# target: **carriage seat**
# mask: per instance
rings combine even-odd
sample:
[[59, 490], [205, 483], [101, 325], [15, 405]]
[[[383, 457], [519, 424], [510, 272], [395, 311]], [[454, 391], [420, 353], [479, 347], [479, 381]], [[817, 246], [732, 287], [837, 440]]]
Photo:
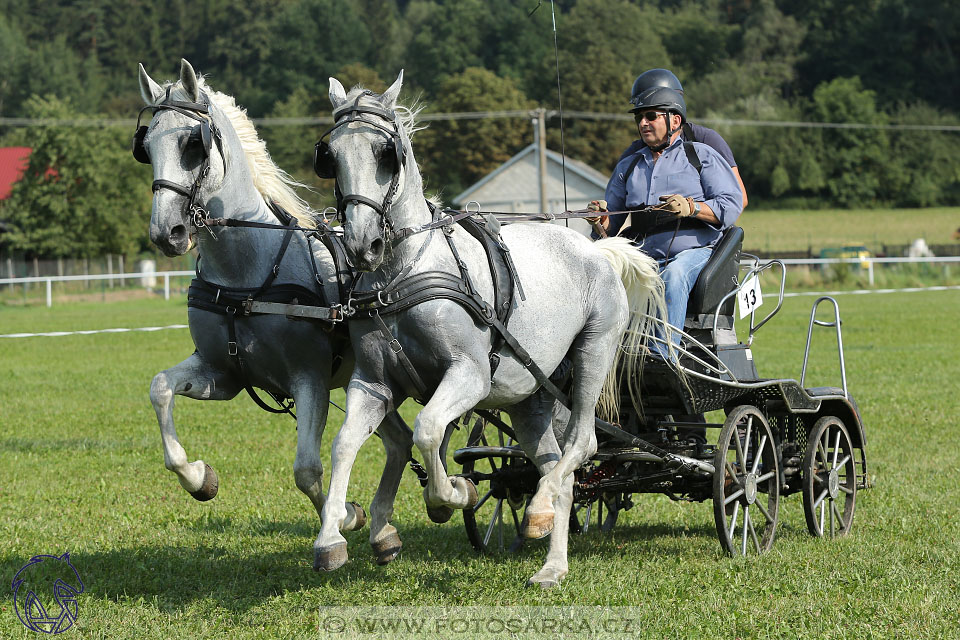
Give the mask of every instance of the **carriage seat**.
[[716, 319], [717, 333], [713, 332], [715, 313], [721, 300], [738, 287], [739, 267], [744, 232], [742, 228], [734, 226], [726, 229], [714, 249], [713, 253], [701, 272], [691, 292], [684, 324], [684, 330], [710, 349], [733, 373], [740, 380], [755, 380], [759, 377], [748, 344], [739, 344], [734, 326], [735, 296], [731, 296], [722, 306]]
[[[715, 247], [709, 260], [702, 270], [691, 292], [687, 309], [688, 318], [692, 316], [710, 315], [712, 325], [712, 315], [721, 299], [738, 286], [739, 265], [744, 233], [742, 228], [734, 226], [726, 229]], [[723, 306], [719, 313], [723, 316], [733, 315], [735, 300], [732, 296]]]

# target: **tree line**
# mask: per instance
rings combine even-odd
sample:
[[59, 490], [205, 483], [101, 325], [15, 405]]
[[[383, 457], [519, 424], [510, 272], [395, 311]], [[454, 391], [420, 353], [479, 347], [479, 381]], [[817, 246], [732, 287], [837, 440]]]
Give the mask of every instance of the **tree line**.
[[[960, 4], [949, 0], [862, 0], [646, 0], [357, 0], [262, 0], [152, 3], [141, 0], [0, 0], [0, 117], [75, 119], [81, 117], [131, 118], [141, 106], [135, 68], [140, 61], [156, 79], [175, 79], [180, 57], [188, 59], [213, 88], [235, 96], [254, 119], [328, 116], [327, 77], [381, 91], [405, 68], [405, 100], [418, 100], [429, 113], [557, 109], [559, 72], [563, 111], [624, 114], [634, 76], [651, 67], [670, 67], [684, 82], [690, 120], [819, 123], [830, 126], [811, 128], [721, 124], [716, 127], [732, 146], [754, 207], [913, 207], [960, 204], [960, 166], [955, 148], [960, 132], [935, 129], [959, 125]], [[8, 248], [46, 256], [133, 253], [145, 250], [151, 174], [128, 156], [132, 127], [4, 126], [0, 122], [0, 146], [34, 147], [26, 174], [0, 209], [9, 230], [0, 239]], [[429, 190], [449, 199], [533, 141], [528, 117], [436, 121], [415, 137], [414, 146]], [[567, 154], [607, 173], [636, 132], [630, 121], [566, 117], [562, 144]], [[272, 155], [286, 171], [317, 188], [316, 206], [328, 204], [333, 186], [311, 175], [311, 145], [324, 126], [261, 126]], [[548, 146], [561, 149], [560, 121], [548, 121]], [[554, 54], [554, 9], [558, 58]]]

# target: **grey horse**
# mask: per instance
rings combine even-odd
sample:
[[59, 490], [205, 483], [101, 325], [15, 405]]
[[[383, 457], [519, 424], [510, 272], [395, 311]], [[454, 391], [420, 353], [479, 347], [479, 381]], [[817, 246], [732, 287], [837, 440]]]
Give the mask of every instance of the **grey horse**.
[[[191, 287], [191, 305], [188, 311], [190, 331], [196, 350], [188, 359], [154, 376], [149, 393], [160, 425], [166, 467], [177, 474], [181, 486], [199, 500], [209, 500], [217, 494], [218, 478], [213, 468], [201, 460], [190, 462], [178, 439], [173, 418], [175, 394], [203, 400], [227, 400], [254, 386], [296, 401], [297, 447], [293, 468], [296, 486], [309, 497], [319, 516], [325, 506], [320, 448], [331, 388], [343, 387], [352, 372], [353, 354], [345, 331], [321, 323], [277, 315], [246, 315], [215, 298], [252, 294], [270, 278], [271, 287], [295, 292], [303, 303], [312, 296], [333, 303], [339, 302], [337, 271], [331, 252], [318, 240], [299, 232], [289, 232], [289, 245], [281, 251], [287, 232], [268, 228], [211, 228], [203, 218], [279, 225], [271, 204], [287, 210], [301, 227], [315, 227], [313, 213], [293, 189], [297, 184], [274, 164], [246, 115], [229, 96], [209, 89], [187, 61], [182, 59], [179, 82], [160, 86], [139, 66], [140, 91], [152, 118], [134, 139], [134, 156], [152, 164], [154, 179], [150, 238], [168, 256], [181, 255], [196, 243], [200, 254], [198, 278]], [[386, 467], [371, 508], [370, 540], [380, 564], [393, 560], [400, 548], [399, 536], [390, 521], [401, 474], [412, 448], [411, 431], [395, 413], [388, 415], [381, 433], [386, 451]], [[357, 503], [342, 504], [344, 529], [362, 528], [367, 516]], [[227, 314], [234, 312], [233, 331]]]
[[[410, 306], [396, 313], [358, 312], [349, 322], [357, 362], [347, 389], [345, 421], [333, 443], [329, 500], [323, 510], [322, 528], [315, 544], [315, 567], [332, 571], [347, 562], [346, 542], [338, 530], [350, 522], [342, 500], [358, 450], [387, 413], [411, 396], [426, 403], [415, 421], [414, 442], [423, 455], [429, 481], [423, 493], [431, 520], [444, 521], [456, 509], [469, 509], [479, 501], [475, 486], [466, 478], [447, 475], [442, 453], [448, 423], [473, 408], [501, 408], [509, 414], [521, 446], [542, 472], [537, 491], [528, 505], [522, 528], [526, 538], [540, 538], [552, 532], [547, 562], [527, 583], [549, 587], [559, 583], [567, 572], [567, 525], [572, 499], [573, 472], [595, 452], [594, 410], [631, 314], [624, 279], [641, 289], [643, 300], [631, 297], [631, 304], [652, 304], [662, 314], [662, 286], [653, 262], [620, 238], [596, 244], [571, 230], [552, 225], [505, 225], [501, 239], [509, 250], [524, 296], [515, 295], [508, 330], [542, 372], [553, 372], [567, 356], [572, 364], [569, 419], [552, 429], [555, 400], [509, 345], [498, 349], [499, 366], [493, 371], [490, 354], [497, 333], [456, 301], [441, 297]], [[356, 87], [348, 93], [331, 77], [329, 95], [337, 122], [327, 142], [318, 143], [317, 168], [335, 173], [339, 185], [347, 256], [364, 274], [357, 288], [371, 290], [384, 300], [424, 274], [440, 274], [462, 281], [465, 270], [482, 300], [494, 303], [494, 286], [486, 254], [479, 241], [459, 226], [423, 227], [442, 222], [424, 196], [421, 176], [412, 152], [413, 112], [397, 106], [403, 74], [380, 96]], [[444, 235], [449, 236], [460, 255], [456, 258]]]

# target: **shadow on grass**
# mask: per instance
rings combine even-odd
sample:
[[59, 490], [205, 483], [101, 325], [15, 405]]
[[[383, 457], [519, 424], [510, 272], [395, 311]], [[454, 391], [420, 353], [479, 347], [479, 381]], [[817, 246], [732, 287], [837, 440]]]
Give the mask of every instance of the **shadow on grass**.
[[[527, 541], [518, 552], [479, 554], [470, 546], [460, 520], [456, 517], [446, 525], [407, 523], [399, 526], [405, 547], [396, 567], [377, 567], [367, 541], [368, 531], [346, 533], [350, 558], [347, 565], [332, 573], [317, 573], [312, 570], [312, 543], [320, 524], [312, 520], [276, 521], [236, 518], [210, 518], [192, 528], [203, 533], [202, 539], [185, 537], [173, 543], [156, 546], [120, 546], [102, 551], [74, 551], [69, 554], [85, 585], [87, 595], [117, 602], [129, 599], [156, 602], [161, 611], [183, 611], [196, 602], [208, 601], [235, 613], [243, 613], [285, 593], [325, 588], [355, 592], [363, 583], [380, 584], [401, 574], [415, 573], [420, 588], [432, 593], [453, 595], [463, 592], [463, 567], [480, 558], [504, 567], [528, 565], [532, 558], [538, 565], [546, 556], [549, 540]], [[694, 537], [716, 538], [711, 526], [689, 528], [653, 523], [618, 526], [613, 532], [594, 531], [569, 537], [571, 561], [581, 554], [609, 554], [611, 562], [622, 555], [624, 545], [650, 547], [650, 553], [682, 553], [682, 545], [675, 544], [678, 539]], [[14, 575], [27, 559], [5, 555], [0, 556], [0, 575]], [[260, 540], [247, 552], [243, 540], [261, 536], [278, 537], [277, 551], [264, 551]]]

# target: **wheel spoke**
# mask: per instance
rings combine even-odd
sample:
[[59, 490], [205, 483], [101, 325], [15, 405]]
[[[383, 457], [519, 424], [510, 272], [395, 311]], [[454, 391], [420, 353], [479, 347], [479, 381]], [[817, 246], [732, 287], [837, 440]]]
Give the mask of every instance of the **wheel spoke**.
[[729, 530], [728, 536], [732, 541], [735, 531], [737, 518], [739, 514], [740, 508], [740, 504], [738, 501], [735, 505], [733, 513], [731, 517]]
[[826, 511], [825, 509], [826, 505], [826, 501], [820, 501], [820, 515], [819, 524], [820, 534], [823, 535], [825, 527], [824, 526], [826, 522]]
[[490, 497], [494, 493], [492, 488], [473, 506], [473, 512], [476, 513]]
[[754, 458], [753, 464], [750, 473], [756, 473], [757, 470], [761, 461], [763, 450], [767, 442], [767, 437], [765, 433], [761, 439], [756, 452]]
[[725, 461], [725, 468], [730, 477], [732, 484], [733, 484], [739, 487], [740, 483], [737, 480], [737, 475], [730, 461]]
[[737, 499], [744, 494], [744, 490], [742, 488], [735, 492], [736, 493], [731, 494], [725, 498], [723, 502], [724, 506], [725, 506]]
[[829, 500], [830, 506], [827, 515], [829, 522], [829, 530], [831, 538], [835, 537], [834, 512], [834, 501], [832, 498]]
[[821, 441], [817, 441], [817, 452], [820, 458], [824, 470], [830, 470], [830, 464], [825, 450]]
[[828, 490], [824, 489], [819, 495], [814, 502], [812, 506], [814, 509], [821, 505], [823, 501], [828, 495]]
[[494, 510], [490, 523], [488, 526], [483, 539], [484, 546], [488, 545], [494, 528], [500, 516], [502, 507], [503, 499], [499, 499]]
[[843, 492], [848, 495], [853, 495], [854, 493], [854, 489], [848, 487], [843, 484], [841, 484], [838, 488]]
[[734, 441], [736, 455], [737, 459], [736, 461], [742, 471], [744, 468], [745, 455], [742, 443], [740, 437], [740, 430], [739, 426], [733, 429], [733, 433], [731, 435]]
[[748, 524], [750, 534], [752, 539], [754, 543], [755, 548], [758, 554], [761, 552], [761, 548], [754, 526], [752, 517], [750, 518]]
[[758, 477], [757, 480], [758, 484], [764, 482], [768, 480], [775, 475], [776, 475], [776, 471], [770, 471]]
[[773, 520], [770, 514], [760, 501], [754, 503], [754, 506], [758, 507], [763, 515], [767, 522], [772, 522]]
[[837, 507], [836, 501], [831, 501], [831, 506], [835, 516], [841, 528], [843, 528], [843, 517], [839, 510], [838, 505]]
[[741, 550], [744, 556], [746, 554], [747, 544], [751, 519], [749, 506], [745, 505], [743, 509], [743, 528], [741, 536]]
[[846, 455], [845, 457], [836, 464], [835, 464], [833, 468], [836, 469], [843, 467], [850, 461], [851, 457], [850, 455]]
[[745, 470], [746, 468], [746, 461], [750, 451], [750, 445], [752, 433], [752, 428], [753, 416], [750, 415], [747, 422], [745, 435], [744, 439], [743, 458], [741, 461], [741, 468]]
[[837, 468], [837, 460], [839, 456], [840, 450], [839, 444], [841, 436], [841, 432], [838, 428], [834, 441], [833, 458], [833, 468]]

